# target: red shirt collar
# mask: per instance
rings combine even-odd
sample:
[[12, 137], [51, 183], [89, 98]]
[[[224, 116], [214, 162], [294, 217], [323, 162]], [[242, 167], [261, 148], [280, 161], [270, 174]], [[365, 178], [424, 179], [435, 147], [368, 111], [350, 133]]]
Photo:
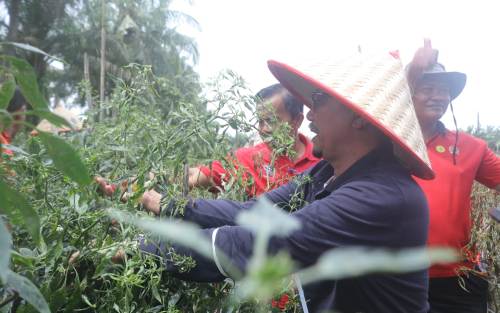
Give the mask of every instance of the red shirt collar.
[[299, 140], [305, 144], [305, 151], [304, 156], [310, 159], [319, 159], [313, 155], [313, 144], [311, 140], [309, 139], [304, 135], [300, 133], [297, 135], [299, 136]]
[[433, 141], [439, 136], [445, 136], [448, 130], [446, 128], [444, 124], [440, 121], [438, 121], [437, 124], [437, 131], [435, 135], [434, 135], [426, 141], [426, 145], [428, 145]]
[[302, 160], [306, 159], [314, 161], [319, 160], [319, 158], [315, 157], [313, 154], [313, 144], [311, 140], [310, 140], [304, 135], [300, 133], [298, 135], [301, 142], [305, 144], [305, 149], [304, 153], [302, 157], [298, 159], [296, 163]]

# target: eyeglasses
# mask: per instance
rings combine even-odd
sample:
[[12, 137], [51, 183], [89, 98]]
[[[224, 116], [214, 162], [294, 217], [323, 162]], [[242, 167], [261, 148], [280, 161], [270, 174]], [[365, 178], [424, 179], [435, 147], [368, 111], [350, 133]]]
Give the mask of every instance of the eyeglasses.
[[329, 95], [319, 90], [316, 90], [311, 93], [312, 107], [315, 108], [316, 108], [326, 103], [330, 97]]

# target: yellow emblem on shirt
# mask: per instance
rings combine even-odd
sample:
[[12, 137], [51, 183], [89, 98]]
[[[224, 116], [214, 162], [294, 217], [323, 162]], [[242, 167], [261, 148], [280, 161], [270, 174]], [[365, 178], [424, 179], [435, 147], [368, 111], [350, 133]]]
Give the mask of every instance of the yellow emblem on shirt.
[[435, 150], [439, 153], [443, 153], [447, 150], [446, 149], [444, 146], [440, 145], [439, 145], [435, 147]]

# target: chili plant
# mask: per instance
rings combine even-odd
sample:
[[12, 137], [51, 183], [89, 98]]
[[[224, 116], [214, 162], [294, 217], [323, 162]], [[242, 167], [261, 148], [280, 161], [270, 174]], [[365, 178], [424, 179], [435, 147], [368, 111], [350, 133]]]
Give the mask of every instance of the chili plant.
[[[313, 267], [298, 272], [287, 254], [268, 256], [265, 251], [270, 236], [285, 235], [297, 227], [296, 222], [283, 211], [263, 203], [239, 218], [238, 222], [254, 231], [258, 239], [248, 272], [236, 286], [230, 281], [214, 284], [185, 283], [164, 272], [161, 260], [137, 252], [138, 237], [153, 236], [174, 242], [191, 243], [194, 249], [204, 249], [202, 240], [196, 240], [196, 227], [177, 221], [154, 221], [139, 205], [141, 195], [147, 190], [154, 188], [163, 194], [163, 200], [184, 199], [189, 194], [194, 197], [214, 197], [206, 190], [189, 190], [186, 186], [185, 167], [225, 158], [235, 148], [233, 138], [255, 130], [254, 110], [255, 101], [240, 77], [230, 72], [223, 73], [205, 96], [195, 101], [184, 99], [167, 79], [154, 77], [150, 68], [133, 65], [128, 68], [133, 75], [132, 81], [119, 81], [109, 100], [98, 108], [112, 113], [97, 122], [89, 117], [83, 130], [58, 137], [46, 134], [36, 137], [17, 138], [15, 155], [3, 161], [0, 207], [13, 225], [9, 232], [4, 221], [0, 221], [1, 249], [10, 252], [0, 258], [2, 286], [0, 290], [0, 309], [6, 312], [231, 312], [283, 311], [301, 312], [295, 282], [289, 275], [296, 271], [298, 279], [307, 282], [360, 275], [377, 269], [405, 271], [428, 265], [429, 259], [448, 260], [451, 254], [433, 254], [423, 250], [399, 253], [356, 251], [335, 251], [327, 254]], [[224, 186], [218, 195], [237, 200], [246, 199], [245, 181], [237, 171]], [[124, 185], [110, 198], [104, 198], [90, 181], [92, 175], [103, 176], [111, 182]], [[171, 261], [187, 272], [195, 265], [192, 259], [173, 253]], [[21, 77], [15, 61], [8, 68], [20, 85]], [[8, 98], [10, 88], [9, 83], [2, 85], [0, 100]], [[119, 250], [125, 251], [123, 263], [113, 263], [113, 258]], [[302, 204], [298, 193], [288, 208], [292, 211]], [[285, 130], [275, 142], [288, 142]], [[44, 109], [43, 113], [55, 122], [59, 121]], [[15, 172], [16, 176], [7, 176], [5, 168]], [[127, 192], [127, 202], [122, 202], [122, 192]], [[28, 101], [36, 101], [38, 96], [30, 95]], [[88, 117], [99, 113], [91, 110]]]

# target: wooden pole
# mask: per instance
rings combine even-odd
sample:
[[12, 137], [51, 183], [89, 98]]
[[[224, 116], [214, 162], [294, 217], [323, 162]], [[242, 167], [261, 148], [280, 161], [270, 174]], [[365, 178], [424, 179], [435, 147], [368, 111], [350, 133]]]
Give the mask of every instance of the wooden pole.
[[100, 62], [100, 111], [99, 109], [101, 120], [103, 116], [102, 109], [105, 99], [105, 61], [106, 63], [105, 55], [106, 43], [105, 20], [105, 0], [102, 0], [101, 13], [101, 39]]
[[85, 89], [86, 103], [89, 111], [90, 110], [92, 109], [92, 96], [91, 91], [90, 78], [89, 61], [87, 52], [85, 52], [84, 55], [84, 81], [85, 79], [87, 85]]

